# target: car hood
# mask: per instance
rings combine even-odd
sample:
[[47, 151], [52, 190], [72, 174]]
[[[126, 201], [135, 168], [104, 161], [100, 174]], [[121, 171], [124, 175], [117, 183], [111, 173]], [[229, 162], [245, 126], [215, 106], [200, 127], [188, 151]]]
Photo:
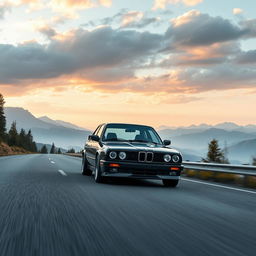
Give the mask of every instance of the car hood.
[[175, 149], [162, 145], [157, 145], [152, 143], [136, 142], [103, 142], [103, 144], [106, 148], [110, 148], [114, 150], [141, 151], [163, 152], [176, 153], [181, 153]]

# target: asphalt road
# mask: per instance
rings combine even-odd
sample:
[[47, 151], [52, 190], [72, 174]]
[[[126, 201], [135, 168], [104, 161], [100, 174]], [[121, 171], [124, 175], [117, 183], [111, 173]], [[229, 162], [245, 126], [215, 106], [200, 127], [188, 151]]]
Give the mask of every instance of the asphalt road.
[[160, 181], [114, 181], [109, 184], [96, 184], [92, 177], [85, 177], [80, 174], [81, 159], [60, 155], [24, 155], [24, 156], [0, 157], [0, 256], [38, 256], [109, 255], [113, 256], [134, 255], [172, 255], [177, 256], [182, 255], [205, 256], [209, 255], [220, 256], [256, 256], [256, 193], [236, 190], [183, 180], [177, 188], [165, 188]]

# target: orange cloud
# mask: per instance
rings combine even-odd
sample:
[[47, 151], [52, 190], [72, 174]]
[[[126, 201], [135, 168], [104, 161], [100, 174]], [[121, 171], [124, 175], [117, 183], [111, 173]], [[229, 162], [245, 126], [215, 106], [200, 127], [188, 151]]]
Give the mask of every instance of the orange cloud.
[[95, 4], [90, 0], [52, 0], [51, 2], [54, 6], [58, 7], [56, 6], [74, 7], [77, 7], [90, 8], [94, 6]]
[[54, 9], [69, 8], [74, 8], [83, 9], [96, 7], [102, 5], [100, 6], [110, 7], [112, 4], [112, 0], [51, 0], [50, 3], [50, 4]]
[[224, 42], [226, 43], [215, 43], [209, 46], [179, 47], [183, 54], [177, 54], [174, 59], [172, 55], [166, 60], [162, 61], [164, 65], [181, 65], [189, 67], [194, 66], [203, 66], [220, 64], [224, 62], [228, 59], [233, 59], [236, 53], [240, 52], [239, 45], [236, 43]]
[[191, 22], [192, 21], [197, 17], [201, 15], [202, 14], [198, 11], [196, 10], [192, 10], [188, 12], [171, 20], [172, 23], [174, 27], [176, 27], [184, 25]]
[[235, 15], [239, 15], [239, 14], [243, 13], [243, 9], [239, 8], [234, 8], [233, 11], [234, 16]]
[[204, 1], [205, 0], [155, 0], [155, 2], [153, 7], [154, 11], [156, 9], [165, 9], [167, 4], [175, 4], [182, 3], [187, 6], [194, 6]]
[[139, 21], [143, 18], [144, 15], [143, 12], [133, 11], [129, 11], [131, 12], [125, 13], [122, 17], [121, 26], [125, 27], [126, 26], [127, 26], [132, 23]]
[[7, 3], [14, 7], [24, 5], [28, 5], [29, 7], [27, 11], [31, 11], [35, 10], [44, 9], [49, 7], [59, 12], [70, 13], [76, 9], [83, 9], [96, 7], [100, 6], [109, 7], [112, 5], [112, 0], [43, 0], [8, 0]]
[[110, 7], [112, 4], [112, 0], [101, 0], [99, 1], [100, 5], [107, 7]]

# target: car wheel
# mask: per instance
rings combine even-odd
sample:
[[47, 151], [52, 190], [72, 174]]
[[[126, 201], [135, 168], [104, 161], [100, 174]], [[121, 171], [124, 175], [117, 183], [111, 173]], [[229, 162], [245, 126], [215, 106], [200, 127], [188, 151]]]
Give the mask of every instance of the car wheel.
[[91, 170], [88, 168], [88, 162], [85, 155], [83, 155], [82, 162], [82, 168], [81, 166], [82, 175], [91, 176], [92, 174]]
[[100, 162], [100, 160], [99, 155], [96, 160], [95, 171], [95, 173], [94, 178], [97, 183], [104, 183], [105, 179], [104, 181], [104, 177], [102, 177]]
[[176, 187], [178, 185], [179, 181], [180, 180], [170, 180], [164, 179], [163, 181], [162, 179], [164, 186], [169, 187]]

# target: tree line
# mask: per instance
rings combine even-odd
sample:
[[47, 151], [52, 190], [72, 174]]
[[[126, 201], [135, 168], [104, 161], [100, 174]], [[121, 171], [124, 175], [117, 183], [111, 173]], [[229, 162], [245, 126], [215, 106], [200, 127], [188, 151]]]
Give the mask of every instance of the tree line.
[[[0, 142], [4, 142], [10, 146], [16, 146], [24, 149], [30, 152], [47, 154], [48, 152], [46, 145], [42, 145], [44, 146], [39, 150], [37, 148], [36, 142], [34, 141], [33, 136], [31, 131], [30, 129], [27, 133], [23, 128], [19, 131], [17, 129], [17, 125], [15, 120], [12, 124], [8, 132], [6, 126], [6, 118], [4, 112], [4, 107], [5, 101], [3, 96], [0, 92]], [[58, 155], [62, 153], [60, 149], [57, 149], [53, 143], [52, 145], [49, 153], [54, 154], [58, 153]]]

